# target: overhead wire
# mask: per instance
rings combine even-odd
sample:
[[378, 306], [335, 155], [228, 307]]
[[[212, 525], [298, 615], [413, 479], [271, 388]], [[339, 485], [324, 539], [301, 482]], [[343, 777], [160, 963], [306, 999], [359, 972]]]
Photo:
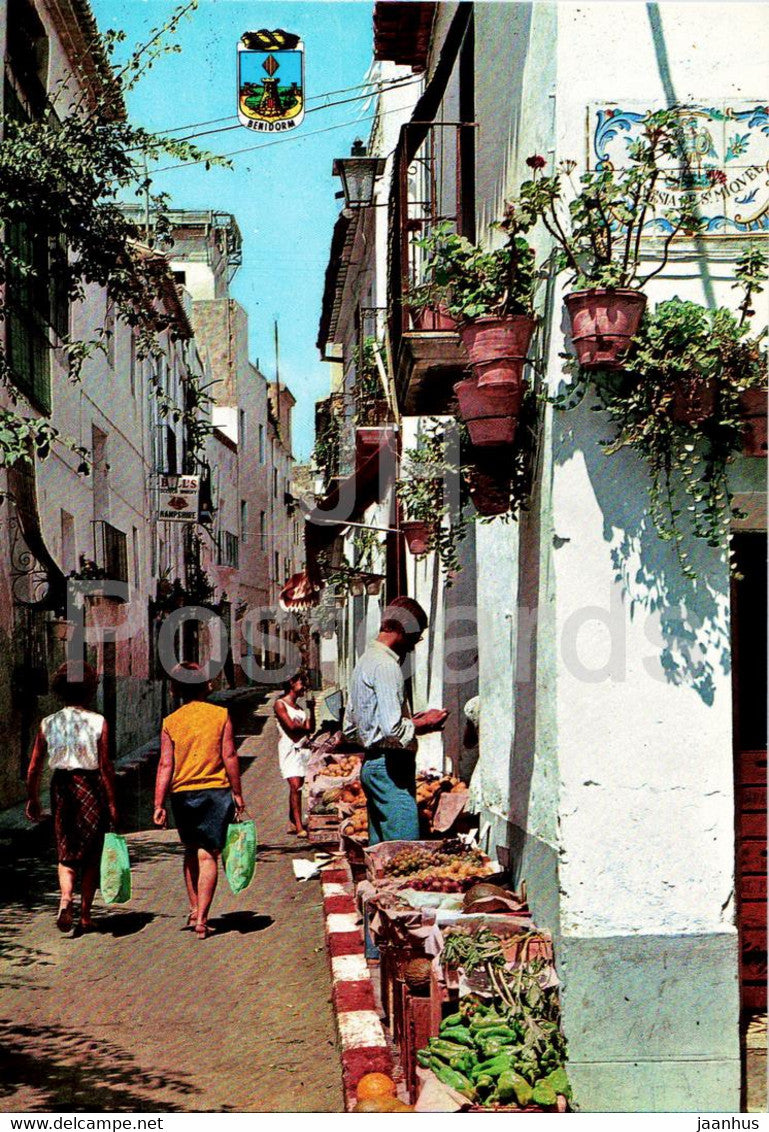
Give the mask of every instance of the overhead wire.
[[382, 116], [403, 111], [403, 107], [395, 107], [388, 110], [379, 110], [368, 116], [357, 118], [309, 132], [295, 132], [275, 138], [270, 141], [232, 151], [227, 153], [204, 156], [174, 165], [162, 167], [152, 170], [152, 176], [158, 173], [187, 167], [211, 161], [211, 157], [220, 158], [227, 158], [269, 147], [274, 145], [302, 139], [365, 122], [371, 122]]
[[[389, 90], [398, 89], [422, 81], [422, 76], [414, 76], [387, 82], [376, 80], [351, 87], [319, 93], [308, 98], [308, 102], [315, 102], [316, 100], [370, 87], [375, 89], [367, 90], [356, 98], [342, 100], [332, 103], [327, 103], [322, 106], [312, 106], [305, 112], [308, 114], [319, 110], [332, 108], [338, 105], [344, 105], [350, 102], [363, 100], [374, 97], [378, 94]], [[162, 130], [162, 134], [172, 134], [216, 124], [222, 122], [231, 123], [235, 115], [228, 115], [182, 126], [166, 128]], [[207, 133], [222, 132], [240, 126], [239, 121], [218, 130], [207, 131]], [[196, 134], [186, 138], [176, 139], [182, 142], [204, 134]]]

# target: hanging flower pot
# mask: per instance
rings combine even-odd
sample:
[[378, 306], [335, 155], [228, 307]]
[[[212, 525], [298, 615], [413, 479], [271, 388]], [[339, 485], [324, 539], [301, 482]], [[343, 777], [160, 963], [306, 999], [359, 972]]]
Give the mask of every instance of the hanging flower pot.
[[748, 456], [767, 457], [767, 389], [751, 389], [743, 391], [740, 395], [740, 406], [745, 425], [743, 435], [743, 453]]
[[610, 289], [602, 288], [574, 292], [564, 297], [571, 324], [571, 334], [579, 365], [586, 370], [622, 368], [622, 357], [626, 351], [632, 338], [638, 332], [646, 304], [646, 296], [639, 291], [627, 288]]
[[371, 576], [366, 583], [366, 591], [369, 596], [377, 596], [381, 591], [383, 583], [383, 577]]
[[432, 522], [421, 520], [406, 520], [401, 523], [401, 529], [406, 541], [409, 551], [416, 557], [423, 556], [430, 550], [434, 528]]
[[523, 380], [523, 368], [536, 324], [534, 318], [523, 315], [510, 315], [502, 317], [482, 316], [463, 324], [460, 330], [460, 338], [466, 350], [480, 388], [505, 385], [520, 386]]
[[458, 325], [456, 321], [448, 312], [447, 308], [441, 303], [436, 306], [428, 306], [417, 309], [412, 308], [410, 312], [414, 329], [418, 331], [433, 331], [452, 332], [458, 330]]
[[487, 447], [513, 444], [523, 396], [523, 387], [505, 384], [480, 387], [478, 381], [474, 378], [461, 381], [454, 386], [458, 400], [460, 415], [467, 425], [472, 443], [479, 447]]
[[716, 389], [715, 383], [712, 379], [702, 378], [696, 378], [680, 385], [676, 390], [672, 399], [670, 411], [672, 419], [678, 423], [697, 426], [712, 415], [715, 403]]
[[511, 476], [502, 474], [495, 474], [480, 468], [471, 466], [467, 470], [467, 483], [470, 497], [479, 515], [488, 517], [506, 513], [510, 506]]
[[365, 592], [365, 583], [363, 578], [355, 578], [350, 581], [349, 590], [351, 596], [355, 597], [362, 596]]

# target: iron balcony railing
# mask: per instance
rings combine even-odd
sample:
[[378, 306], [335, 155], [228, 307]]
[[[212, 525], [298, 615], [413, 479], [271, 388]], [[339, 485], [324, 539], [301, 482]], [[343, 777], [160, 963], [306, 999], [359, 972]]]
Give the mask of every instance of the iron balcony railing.
[[129, 579], [128, 570], [127, 535], [104, 520], [100, 520], [93, 523], [94, 537], [94, 559], [96, 563], [105, 573], [109, 580], [122, 582], [127, 584]]

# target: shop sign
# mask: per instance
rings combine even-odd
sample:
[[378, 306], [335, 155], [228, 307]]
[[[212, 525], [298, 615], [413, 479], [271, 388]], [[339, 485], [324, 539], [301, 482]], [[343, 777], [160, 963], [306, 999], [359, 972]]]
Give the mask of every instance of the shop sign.
[[250, 129], [267, 133], [290, 132], [301, 124], [305, 113], [304, 70], [304, 46], [299, 36], [277, 29], [244, 33], [238, 44], [238, 116], [241, 124]]
[[159, 521], [197, 522], [199, 510], [200, 479], [198, 475], [160, 475], [158, 485], [158, 510], [157, 517]]

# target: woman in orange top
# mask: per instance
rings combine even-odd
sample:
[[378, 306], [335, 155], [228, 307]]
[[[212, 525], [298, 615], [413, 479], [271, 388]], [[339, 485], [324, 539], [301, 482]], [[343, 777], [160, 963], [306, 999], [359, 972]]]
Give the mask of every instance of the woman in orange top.
[[206, 702], [211, 683], [201, 679], [202, 670], [198, 664], [183, 662], [172, 672], [172, 687], [183, 705], [164, 720], [161, 738], [161, 753], [156, 780], [153, 821], [164, 829], [167, 823], [166, 798], [170, 788], [172, 809], [180, 838], [184, 846], [184, 877], [190, 903], [187, 927], [196, 931], [198, 938], [204, 939], [213, 933], [207, 921], [218, 878], [218, 860], [226, 838], [227, 828], [235, 815], [244, 811], [238, 756], [235, 749], [232, 725], [227, 710]]

